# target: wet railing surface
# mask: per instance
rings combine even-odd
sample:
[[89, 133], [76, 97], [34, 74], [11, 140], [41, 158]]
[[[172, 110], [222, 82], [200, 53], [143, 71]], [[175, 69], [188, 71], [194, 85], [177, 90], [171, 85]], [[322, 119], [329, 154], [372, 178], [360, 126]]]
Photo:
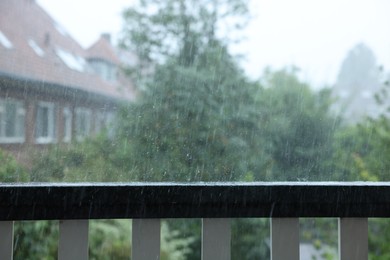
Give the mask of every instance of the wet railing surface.
[[232, 217], [390, 217], [390, 184], [378, 182], [292, 182], [264, 183], [259, 183], [79, 183], [75, 184], [67, 183], [22, 184], [0, 185], [0, 220], [78, 219], [135, 218], [192, 218], [205, 217], [209, 218]]
[[339, 260], [368, 259], [368, 217], [390, 217], [390, 184], [378, 182], [257, 182], [253, 183], [62, 183], [0, 184], [0, 259], [12, 259], [13, 249], [13, 221], [22, 220], [60, 220], [60, 232], [58, 252], [58, 259], [88, 259], [88, 219], [133, 218], [132, 239], [132, 259], [159, 259], [160, 241], [160, 218], [202, 218], [202, 259], [230, 259], [230, 218], [271, 217], [270, 231], [271, 251], [271, 258], [275, 260], [290, 259], [299, 260], [299, 217], [339, 217]]

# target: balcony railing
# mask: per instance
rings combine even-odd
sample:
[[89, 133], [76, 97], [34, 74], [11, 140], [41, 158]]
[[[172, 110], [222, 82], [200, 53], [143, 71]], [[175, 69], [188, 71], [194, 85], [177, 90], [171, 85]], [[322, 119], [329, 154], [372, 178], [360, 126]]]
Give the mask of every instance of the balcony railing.
[[189, 184], [163, 183], [140, 183], [46, 184], [0, 185], [0, 259], [13, 259], [13, 221], [24, 220], [60, 220], [60, 231], [58, 253], [58, 259], [88, 259], [88, 219], [132, 219], [132, 260], [159, 259], [160, 251], [160, 218], [202, 218], [202, 259], [207, 260], [230, 259], [230, 218], [271, 217], [271, 256], [273, 260], [299, 260], [299, 217], [339, 217], [339, 260], [368, 259], [368, 217], [390, 217], [390, 183], [344, 183], [282, 182], [280, 183], [193, 183]]

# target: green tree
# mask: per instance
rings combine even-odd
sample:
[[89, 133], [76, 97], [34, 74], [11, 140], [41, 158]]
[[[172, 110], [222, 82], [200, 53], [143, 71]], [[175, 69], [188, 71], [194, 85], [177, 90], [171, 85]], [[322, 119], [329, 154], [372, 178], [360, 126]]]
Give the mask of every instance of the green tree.
[[26, 170], [25, 171], [24, 167], [19, 164], [12, 155], [0, 149], [0, 182], [25, 182], [29, 180], [29, 177]]
[[33, 165], [31, 171], [31, 180], [35, 182], [102, 182], [134, 181], [137, 179], [131, 179], [123, 170], [120, 164], [113, 164], [115, 155], [116, 145], [107, 135], [103, 134], [99, 136], [88, 139], [82, 142], [69, 145], [55, 145], [50, 147], [45, 151], [33, 154]]
[[[218, 39], [220, 40], [229, 34], [226, 38], [229, 43], [232, 39], [232, 31], [240, 28], [245, 25], [248, 17], [248, 9], [247, 0], [200, 0], [196, 1], [192, 0], [170, 0], [166, 1], [152, 0], [139, 0], [135, 5], [125, 11], [123, 16], [125, 21], [123, 32], [122, 45], [128, 49], [135, 51], [141, 61], [141, 64], [159, 63], [161, 64], [174, 57], [181, 65], [188, 66], [194, 62], [196, 56], [199, 52], [203, 52], [208, 45]], [[221, 27], [227, 32], [226, 35], [221, 35]]]
[[257, 90], [256, 86], [245, 79], [233, 60], [229, 55], [225, 47], [216, 43], [204, 53], [198, 55], [192, 67], [184, 67], [173, 62], [157, 67], [153, 80], [141, 98], [121, 111], [118, 128], [117, 144], [121, 145], [119, 161], [125, 162], [131, 175], [135, 174], [139, 180], [170, 181], [183, 181], [240, 180], [249, 170], [247, 158], [252, 147], [258, 144], [257, 114], [254, 97]]
[[389, 219], [378, 218], [374, 218], [369, 220], [369, 255], [369, 259], [374, 260], [384, 260], [390, 258], [390, 248], [388, 242], [390, 238], [389, 233], [390, 235], [390, 224]]
[[377, 145], [381, 146], [380, 141], [377, 136], [373, 136], [373, 128], [365, 124], [363, 125], [359, 125], [343, 127], [336, 131], [333, 143], [333, 154], [330, 163], [329, 163], [334, 174], [333, 175], [332, 180], [341, 181], [378, 181], [380, 176], [384, 174], [377, 175], [377, 170], [372, 171], [372, 166], [379, 168], [383, 167], [383, 163], [380, 157], [378, 159], [377, 155], [381, 152], [376, 148]]
[[335, 135], [334, 144], [334, 151], [332, 161], [336, 180], [347, 181], [390, 181], [390, 176], [388, 170], [390, 166], [388, 156], [390, 153], [390, 120], [388, 116], [389, 106], [387, 101], [388, 81], [377, 95], [378, 104], [377, 111], [385, 111], [379, 116], [372, 118], [367, 118], [357, 125], [345, 126], [339, 129]]
[[266, 259], [270, 259], [270, 251], [269, 228], [269, 219], [260, 218], [247, 218], [243, 219], [233, 219], [231, 229], [232, 227], [231, 258], [234, 260], [247, 259], [245, 260]]
[[89, 258], [92, 259], [110, 260], [113, 259], [129, 259], [131, 252], [131, 221], [124, 219], [119, 220], [117, 219], [111, 219], [107, 220], [94, 220], [90, 221], [89, 228]]
[[265, 73], [264, 89], [259, 96], [259, 107], [261, 115], [260, 127], [263, 137], [268, 140], [266, 151], [271, 157], [271, 162], [267, 176], [267, 180], [325, 180], [331, 178], [328, 171], [325, 166], [324, 162], [331, 156], [332, 148], [332, 139], [336, 125], [336, 119], [329, 114], [330, 98], [329, 91], [323, 90], [318, 93], [314, 93], [307, 84], [300, 81], [293, 70], [284, 70]]
[[15, 221], [14, 242], [14, 259], [18, 260], [29, 259], [34, 259], [53, 260], [57, 258], [58, 247], [59, 230], [58, 225], [58, 221]]

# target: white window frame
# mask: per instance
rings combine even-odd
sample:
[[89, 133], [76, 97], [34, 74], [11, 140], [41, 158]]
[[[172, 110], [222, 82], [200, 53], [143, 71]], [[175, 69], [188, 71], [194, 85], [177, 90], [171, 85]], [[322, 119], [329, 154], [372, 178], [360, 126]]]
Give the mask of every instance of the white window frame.
[[[18, 100], [10, 98], [0, 98], [0, 143], [21, 143], [25, 142], [25, 106], [23, 101]], [[7, 103], [12, 103], [16, 105], [16, 117], [14, 123], [15, 132], [13, 136], [6, 136], [6, 113], [7, 115], [6, 106]], [[18, 136], [17, 134], [18, 132], [22, 133]]]
[[[57, 139], [56, 137], [57, 135], [57, 130], [56, 123], [57, 125], [56, 114], [56, 107], [54, 103], [48, 102], [38, 102], [36, 106], [35, 121], [35, 139], [36, 143], [40, 144], [55, 143]], [[47, 136], [37, 136], [38, 118], [38, 111], [39, 107], [47, 108], [48, 109], [47, 128], [48, 126], [47, 132]]]
[[63, 142], [67, 142], [67, 143], [71, 142], [72, 136], [72, 113], [70, 108], [68, 107], [64, 107], [63, 110]]
[[[75, 109], [75, 136], [77, 141], [81, 141], [91, 134], [91, 125], [92, 113], [91, 109], [79, 107]], [[80, 128], [83, 126], [84, 129]]]

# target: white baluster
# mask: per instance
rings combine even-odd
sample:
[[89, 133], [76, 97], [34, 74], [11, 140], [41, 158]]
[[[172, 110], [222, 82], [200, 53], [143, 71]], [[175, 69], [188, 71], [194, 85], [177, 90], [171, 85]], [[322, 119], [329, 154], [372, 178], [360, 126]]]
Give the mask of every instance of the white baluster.
[[202, 260], [229, 260], [231, 255], [231, 220], [226, 218], [220, 219], [211, 219], [207, 218], [202, 220]]
[[13, 256], [13, 221], [0, 221], [0, 259], [8, 260], [12, 260]]
[[368, 218], [339, 218], [339, 260], [368, 260]]
[[285, 259], [294, 260], [299, 260], [299, 218], [271, 218], [271, 260], [287, 260]]
[[132, 224], [132, 260], [156, 260], [160, 259], [160, 219], [133, 219]]
[[89, 224], [88, 220], [66, 220], [64, 221], [60, 221], [59, 226], [59, 237], [58, 260], [88, 260], [88, 228]]

